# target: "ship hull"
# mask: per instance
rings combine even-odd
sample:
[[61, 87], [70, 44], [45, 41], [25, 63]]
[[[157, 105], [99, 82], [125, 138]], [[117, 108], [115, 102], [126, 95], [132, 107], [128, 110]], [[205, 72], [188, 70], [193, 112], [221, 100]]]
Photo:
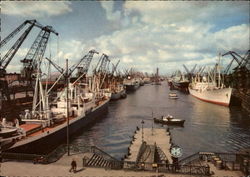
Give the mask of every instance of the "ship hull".
[[126, 94], [125, 91], [126, 90], [121, 90], [121, 91], [114, 93], [111, 94], [111, 100], [117, 100], [121, 98], [122, 96], [122, 95]]
[[184, 92], [188, 92], [188, 90], [189, 82], [179, 82], [171, 81], [173, 82], [169, 85], [171, 85], [172, 89], [176, 89]]
[[[46, 154], [50, 152], [54, 149], [59, 145], [66, 142], [67, 136], [67, 123], [65, 123], [57, 127], [49, 132], [46, 132], [42, 134], [37, 137], [30, 137], [25, 140], [18, 142], [13, 146], [9, 149], [5, 151], [7, 152], [19, 153], [36, 154]], [[78, 132], [83, 131], [88, 125], [92, 124], [99, 119], [107, 112], [108, 104], [109, 100], [107, 100], [101, 105], [100, 105], [87, 114], [85, 115], [80, 116], [71, 120], [70, 119], [69, 129], [69, 133], [71, 139], [73, 137], [72, 136]]]
[[212, 90], [206, 90], [202, 91], [196, 90], [189, 88], [189, 93], [193, 96], [203, 101], [211, 103], [225, 106], [229, 106], [232, 90], [232, 88], [227, 88]]
[[134, 91], [138, 89], [139, 85], [140, 84], [135, 84], [131, 85], [125, 85], [126, 87], [126, 91]]

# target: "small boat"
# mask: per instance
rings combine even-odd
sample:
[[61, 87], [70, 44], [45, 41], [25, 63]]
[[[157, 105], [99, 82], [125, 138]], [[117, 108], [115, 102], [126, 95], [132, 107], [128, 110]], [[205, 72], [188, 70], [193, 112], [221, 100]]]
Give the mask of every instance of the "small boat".
[[169, 98], [172, 99], [178, 99], [178, 97], [176, 93], [169, 93]]
[[185, 121], [185, 120], [173, 118], [173, 116], [169, 115], [167, 116], [163, 116], [160, 118], [154, 118], [154, 122], [159, 123], [170, 125], [174, 125], [183, 126]]

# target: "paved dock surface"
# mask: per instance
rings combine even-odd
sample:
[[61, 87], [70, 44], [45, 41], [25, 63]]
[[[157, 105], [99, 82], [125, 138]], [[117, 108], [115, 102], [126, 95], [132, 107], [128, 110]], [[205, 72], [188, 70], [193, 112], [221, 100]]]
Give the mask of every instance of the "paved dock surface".
[[[36, 164], [24, 162], [7, 162], [1, 163], [0, 172], [1, 176], [20, 177], [38, 177], [42, 176], [51, 177], [77, 176], [86, 177], [190, 177], [194, 175], [185, 175], [179, 174], [163, 173], [151, 172], [137, 171], [111, 170], [106, 170], [102, 168], [87, 168], [83, 167], [78, 164], [76, 173], [69, 172], [71, 159], [68, 165], [61, 165], [57, 163], [45, 165], [41, 164]], [[214, 170], [215, 174], [211, 177], [242, 177], [244, 176], [241, 172], [237, 171], [232, 171], [218, 170], [211, 168], [212, 172]]]
[[[153, 145], [156, 143], [157, 146], [160, 147], [165, 154], [170, 163], [172, 163], [172, 160], [170, 152], [170, 147], [171, 145], [170, 140], [170, 136], [166, 129], [161, 129], [157, 128], [157, 129], [148, 128], [144, 128], [143, 131], [143, 140], [149, 145]], [[142, 143], [142, 129], [138, 130], [137, 130], [134, 136], [134, 140], [131, 145], [130, 148], [130, 152], [131, 154], [124, 160], [127, 161], [133, 161], [135, 162], [141, 145]]]

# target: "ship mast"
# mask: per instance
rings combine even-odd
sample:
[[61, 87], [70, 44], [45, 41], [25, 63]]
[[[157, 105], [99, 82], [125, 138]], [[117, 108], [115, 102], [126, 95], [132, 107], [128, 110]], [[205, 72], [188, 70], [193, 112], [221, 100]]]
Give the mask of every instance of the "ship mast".
[[221, 54], [219, 52], [219, 59], [217, 68], [218, 72], [218, 87], [221, 87], [221, 82], [220, 69], [220, 58]]

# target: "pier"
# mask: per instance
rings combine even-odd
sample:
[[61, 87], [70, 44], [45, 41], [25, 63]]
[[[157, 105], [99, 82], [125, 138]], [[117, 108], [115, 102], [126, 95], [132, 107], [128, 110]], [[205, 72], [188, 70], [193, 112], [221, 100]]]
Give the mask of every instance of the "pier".
[[[139, 164], [143, 166], [143, 168], [148, 168], [146, 169], [152, 170], [152, 166], [153, 164], [158, 162], [163, 163], [172, 163], [172, 160], [170, 152], [171, 143], [170, 133], [165, 130], [167, 129], [163, 129], [143, 128], [145, 129], [140, 129], [136, 131], [133, 137], [133, 139], [129, 148], [128, 156], [124, 159], [124, 168], [130, 168], [131, 163], [135, 162], [137, 165]], [[143, 164], [147, 162], [151, 166]]]

